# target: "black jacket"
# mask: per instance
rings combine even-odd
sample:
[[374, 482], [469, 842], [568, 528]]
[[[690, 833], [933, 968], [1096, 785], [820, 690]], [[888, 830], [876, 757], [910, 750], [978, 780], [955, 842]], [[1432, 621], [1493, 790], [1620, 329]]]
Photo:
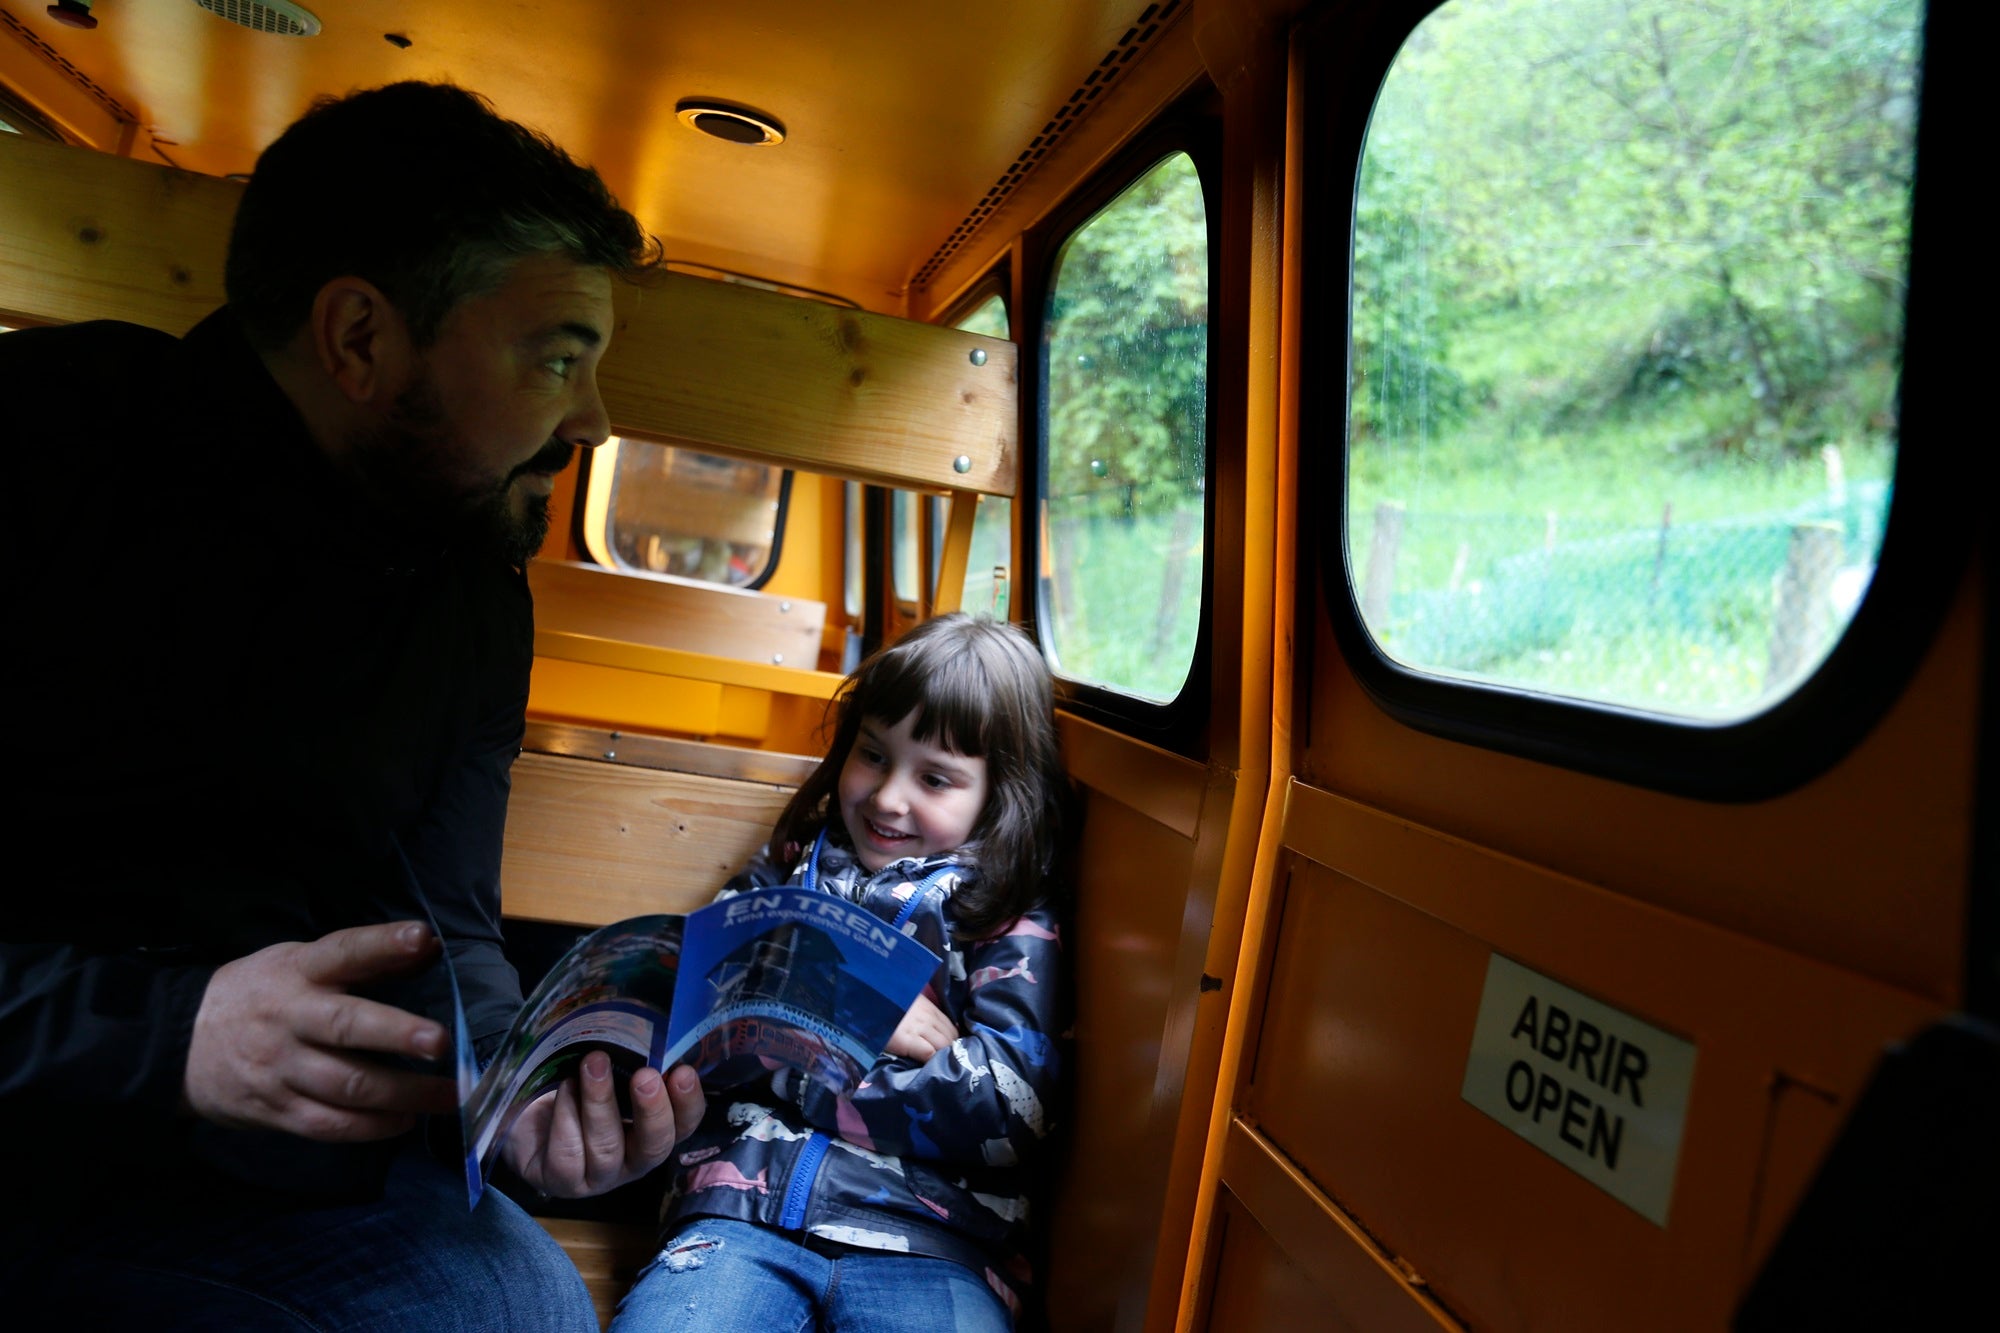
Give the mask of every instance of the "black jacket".
[[[403, 846], [452, 946], [474, 1037], [500, 1033], [520, 1000], [516, 978], [500, 953], [498, 876], [509, 770], [521, 740], [532, 645], [532, 611], [524, 577], [492, 558], [435, 549], [387, 526], [322, 458], [291, 405], [223, 310], [179, 340], [134, 325], [97, 323], [0, 335], [0, 447], [16, 465], [6, 599], [12, 644], [13, 862], [0, 903], [0, 1164], [17, 1196], [40, 1173], [64, 1198], [88, 1191], [76, 1171], [199, 1178], [206, 1170], [318, 1194], [364, 1195], [376, 1188], [383, 1147], [339, 1148], [200, 1125], [178, 1108], [188, 1038], [213, 968], [279, 940], [309, 940], [344, 926], [422, 916], [394, 851]], [[383, 997], [447, 1017], [440, 968]]]

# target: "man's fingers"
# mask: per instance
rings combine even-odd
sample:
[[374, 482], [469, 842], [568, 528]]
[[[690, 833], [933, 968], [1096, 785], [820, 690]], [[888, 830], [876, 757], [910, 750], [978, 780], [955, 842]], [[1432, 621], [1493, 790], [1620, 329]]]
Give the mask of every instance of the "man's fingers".
[[311, 981], [343, 989], [378, 978], [409, 972], [430, 960], [437, 948], [437, 940], [426, 925], [412, 920], [349, 928], [332, 932], [300, 947], [299, 972]]
[[448, 1112], [456, 1106], [456, 1085], [447, 1078], [385, 1067], [327, 1052], [309, 1051], [297, 1058], [285, 1071], [283, 1085], [300, 1098], [342, 1111], [381, 1112], [405, 1115]]
[[342, 1050], [363, 1050], [433, 1059], [443, 1056], [447, 1043], [442, 1024], [390, 1005], [343, 993], [321, 992], [295, 1006], [292, 1029], [300, 1039], [320, 1046]]
[[[665, 1086], [673, 1110], [674, 1142], [678, 1143], [692, 1135], [699, 1126], [706, 1113], [706, 1099], [698, 1076], [692, 1067], [680, 1065], [672, 1069], [665, 1080]], [[670, 1144], [665, 1151], [671, 1151]]]
[[600, 1189], [603, 1184], [622, 1177], [625, 1166], [626, 1132], [617, 1101], [613, 1069], [608, 1055], [601, 1051], [591, 1051], [581, 1062], [578, 1076], [583, 1163], [583, 1186]]
[[634, 1176], [644, 1174], [665, 1159], [678, 1139], [674, 1108], [661, 1075], [648, 1067], [636, 1071], [631, 1078], [630, 1091], [633, 1114], [627, 1137], [628, 1152], [627, 1169]]

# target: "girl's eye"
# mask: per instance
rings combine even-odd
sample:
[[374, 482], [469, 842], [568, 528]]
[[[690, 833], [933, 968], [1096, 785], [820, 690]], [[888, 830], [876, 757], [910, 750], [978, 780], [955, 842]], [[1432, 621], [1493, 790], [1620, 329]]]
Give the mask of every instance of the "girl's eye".
[[857, 753], [863, 762], [873, 765], [878, 765], [883, 762], [883, 756], [880, 751], [865, 746], [857, 748]]
[[932, 773], [925, 775], [924, 780], [925, 784], [934, 790], [941, 790], [949, 788], [952, 784], [950, 780], [941, 774]]

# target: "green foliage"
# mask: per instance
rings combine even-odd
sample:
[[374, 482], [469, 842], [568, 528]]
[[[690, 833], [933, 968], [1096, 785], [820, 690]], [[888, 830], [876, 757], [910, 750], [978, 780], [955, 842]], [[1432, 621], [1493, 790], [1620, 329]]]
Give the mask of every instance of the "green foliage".
[[[1379, 95], [1357, 181], [1348, 483], [1350, 561], [1363, 578], [1378, 558], [1394, 576], [1374, 589], [1369, 625], [1388, 650], [1414, 665], [1561, 693], [1710, 716], [1742, 711], [1773, 690], [1775, 592], [1796, 523], [1833, 517], [1847, 533], [1838, 579], [1842, 599], [1867, 586], [1893, 469], [1916, 90], [1917, 0], [1452, 0], [1413, 32]], [[1400, 542], [1370, 543], [1383, 504], [1400, 506]]]
[[[1853, 405], [1843, 381], [1893, 362], [1900, 329], [1916, 81], [1914, 0], [1745, 0], [1727, 5], [1587, 0], [1458, 0], [1430, 17], [1406, 44], [1375, 108], [1360, 178], [1356, 243], [1354, 424], [1375, 433], [1388, 415], [1447, 428], [1463, 384], [1490, 384], [1452, 356], [1466, 330], [1499, 324], [1512, 342], [1538, 341], [1545, 323], [1577, 310], [1601, 319], [1599, 337], [1541, 385], [1539, 409], [1584, 414], [1638, 410], [1687, 390], [1730, 390], [1735, 411], [1710, 444], [1725, 452], [1755, 441], [1804, 452], [1872, 420], [1878, 439], [1887, 428], [1887, 404]], [[1415, 416], [1396, 414], [1401, 398], [1420, 403]]]
[[1187, 676], [1198, 631], [1202, 581], [1202, 494], [1205, 485], [1209, 276], [1207, 217], [1199, 178], [1188, 156], [1176, 152], [1160, 161], [1070, 237], [1057, 257], [1047, 309], [1049, 435], [1048, 480], [1050, 649], [1063, 674], [1158, 700], [1174, 698]]
[[1089, 512], [1109, 514], [1159, 513], [1200, 490], [1204, 470], [1209, 292], [1207, 221], [1200, 184], [1191, 160], [1179, 152], [1159, 162], [1072, 236], [1058, 256], [1047, 303], [1050, 497], [1089, 498]]

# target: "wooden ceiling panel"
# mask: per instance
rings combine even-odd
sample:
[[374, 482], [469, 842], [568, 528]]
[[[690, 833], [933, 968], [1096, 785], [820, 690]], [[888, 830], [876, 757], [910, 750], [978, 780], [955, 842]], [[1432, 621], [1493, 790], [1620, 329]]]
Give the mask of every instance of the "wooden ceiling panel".
[[[0, 78], [21, 87], [24, 62], [43, 80], [52, 69], [122, 106], [164, 159], [215, 176], [249, 171], [259, 150], [316, 96], [408, 77], [449, 78], [490, 96], [503, 113], [540, 128], [601, 171], [624, 202], [665, 242], [670, 256], [836, 291], [874, 310], [898, 310], [909, 279], [1148, 7], [1146, 0], [1019, 0], [1007, 6], [940, 6], [932, 0], [870, 0], [853, 3], [771, 0], [760, 6], [538, 3], [372, 0], [306, 3], [324, 24], [320, 35], [299, 39], [251, 32], [208, 13], [191, 0], [97, 0], [95, 31], [68, 29], [48, 17], [43, 0], [0, 0]], [[679, 124], [674, 107], [683, 97], [715, 97], [760, 108], [784, 123], [786, 143], [753, 149], [709, 139]], [[384, 40], [389, 32], [409, 39], [407, 50]]]

